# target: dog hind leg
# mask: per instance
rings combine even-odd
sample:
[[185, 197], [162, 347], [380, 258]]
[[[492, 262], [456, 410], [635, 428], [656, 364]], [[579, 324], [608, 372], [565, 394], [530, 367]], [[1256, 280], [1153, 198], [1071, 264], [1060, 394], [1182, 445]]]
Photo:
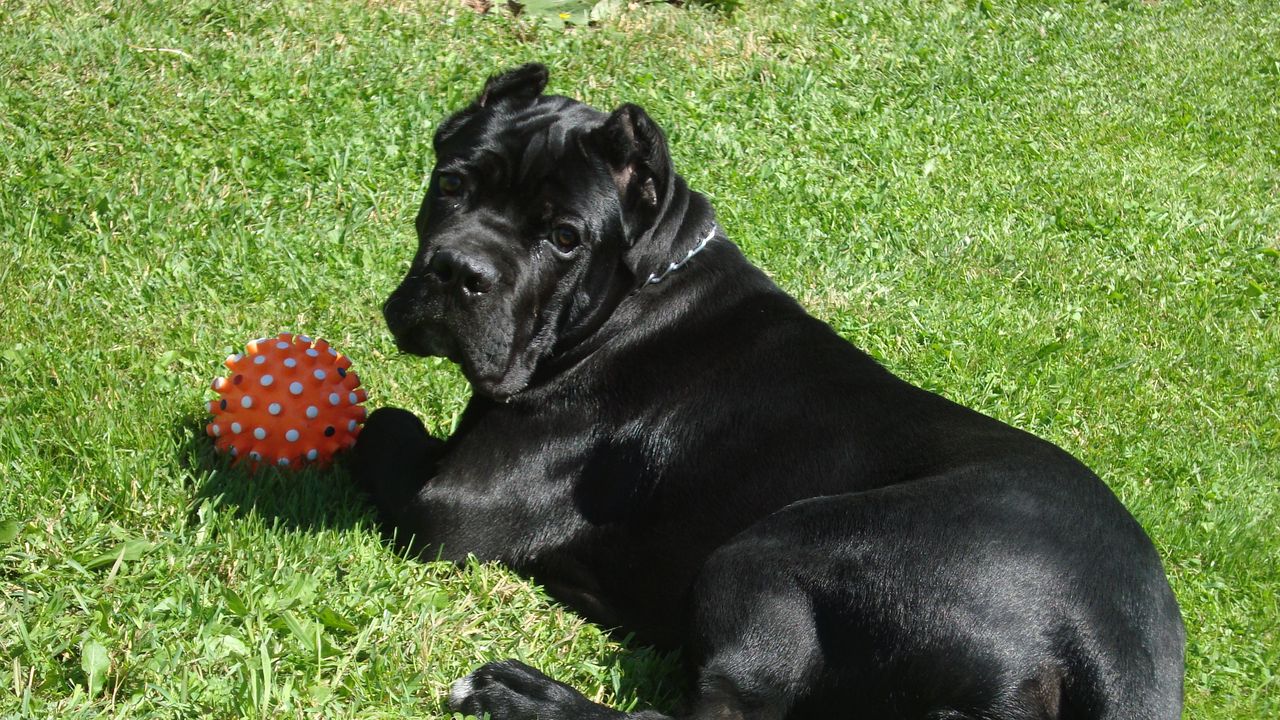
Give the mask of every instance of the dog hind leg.
[[653, 711], [626, 713], [593, 702], [569, 686], [515, 660], [488, 663], [453, 685], [448, 702], [454, 710], [481, 717], [487, 712], [495, 720], [532, 720], [550, 718], [574, 720], [780, 720], [786, 717], [821, 668], [821, 655], [809, 597], [791, 582], [783, 568], [762, 566], [749, 552], [719, 552], [706, 564], [695, 589], [697, 629], [702, 646], [712, 650], [701, 666], [697, 693], [690, 713], [670, 716]]
[[490, 662], [453, 684], [449, 696], [449, 706], [455, 711], [479, 718], [488, 716], [494, 720], [691, 720], [779, 720], [785, 716], [786, 707], [778, 703], [763, 703], [750, 699], [726, 677], [713, 677], [702, 682], [702, 690], [691, 713], [671, 716], [650, 710], [628, 713], [593, 702], [576, 690], [517, 660]]

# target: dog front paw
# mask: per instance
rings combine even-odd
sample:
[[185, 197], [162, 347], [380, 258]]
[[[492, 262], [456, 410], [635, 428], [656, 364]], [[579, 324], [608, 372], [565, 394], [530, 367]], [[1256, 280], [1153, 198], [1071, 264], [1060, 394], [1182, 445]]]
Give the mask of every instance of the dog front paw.
[[623, 716], [591, 702], [583, 695], [569, 686], [554, 680], [534, 668], [515, 660], [506, 660], [486, 664], [452, 685], [448, 700], [449, 706], [455, 711], [481, 718], [488, 712], [492, 720], [604, 720]]
[[348, 461], [349, 470], [357, 485], [376, 500], [386, 497], [397, 502], [407, 493], [415, 492], [427, 480], [443, 442], [428, 434], [421, 420], [411, 412], [397, 408], [380, 408], [371, 414], [362, 429]]

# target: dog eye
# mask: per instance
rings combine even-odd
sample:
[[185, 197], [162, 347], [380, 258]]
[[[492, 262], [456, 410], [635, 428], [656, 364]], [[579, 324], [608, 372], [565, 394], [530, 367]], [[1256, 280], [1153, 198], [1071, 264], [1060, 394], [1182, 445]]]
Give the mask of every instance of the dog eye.
[[559, 225], [552, 229], [550, 238], [561, 251], [568, 252], [578, 245], [579, 241], [579, 237], [577, 231], [571, 227], [566, 225]]
[[455, 173], [441, 173], [437, 179], [437, 185], [441, 193], [448, 196], [457, 194], [462, 188], [463, 184], [463, 180], [461, 176]]

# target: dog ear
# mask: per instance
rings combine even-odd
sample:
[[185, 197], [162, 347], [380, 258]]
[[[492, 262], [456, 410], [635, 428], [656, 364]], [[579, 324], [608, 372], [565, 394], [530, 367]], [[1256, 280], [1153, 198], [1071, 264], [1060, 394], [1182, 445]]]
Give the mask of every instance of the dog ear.
[[616, 185], [629, 226], [641, 231], [648, 229], [667, 202], [671, 191], [672, 166], [665, 137], [661, 130], [642, 108], [633, 104], [624, 104], [615, 110], [602, 125], [590, 133], [590, 141], [605, 159]]
[[482, 91], [475, 101], [477, 106], [486, 107], [505, 98], [531, 100], [539, 96], [547, 85], [549, 72], [546, 66], [538, 63], [529, 63], [496, 75], [490, 75]]

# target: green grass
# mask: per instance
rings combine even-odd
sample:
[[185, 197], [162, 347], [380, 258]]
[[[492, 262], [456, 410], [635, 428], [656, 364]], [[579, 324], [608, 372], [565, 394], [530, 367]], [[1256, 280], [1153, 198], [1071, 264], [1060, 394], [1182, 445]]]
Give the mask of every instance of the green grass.
[[729, 18], [699, 8], [641, 5], [593, 30], [553, 31], [426, 0], [44, 3], [0, 2], [0, 283], [0, 717], [446, 717], [442, 698], [449, 682], [483, 661], [517, 655], [605, 701], [668, 708], [680, 691], [675, 659], [616, 642], [498, 567], [419, 564], [385, 549], [342, 473], [251, 477], [216, 464], [201, 433], [201, 404], [222, 357], [254, 336], [290, 329], [325, 336], [353, 357], [375, 404], [409, 406], [444, 435], [466, 399], [466, 385], [447, 363], [399, 357], [379, 320], [378, 304], [397, 282], [414, 243], [411, 224], [431, 164], [430, 131], [495, 69], [534, 59], [553, 66], [552, 89], [606, 107], [635, 100], [668, 127], [678, 168], [716, 203], [730, 237], [816, 314], [906, 378], [1057, 442], [1093, 466], [1130, 507], [1158, 544], [1188, 623], [1187, 718], [1280, 717], [1280, 176], [1280, 6], [1273, 2], [954, 3], [901, 1], [748, 3]]

